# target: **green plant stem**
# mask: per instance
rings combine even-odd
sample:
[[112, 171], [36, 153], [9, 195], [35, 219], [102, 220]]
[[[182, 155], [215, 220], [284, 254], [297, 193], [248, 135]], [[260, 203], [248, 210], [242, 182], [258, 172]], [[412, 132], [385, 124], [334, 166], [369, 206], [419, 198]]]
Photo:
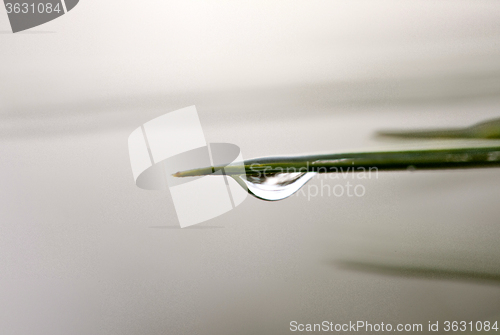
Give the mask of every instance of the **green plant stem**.
[[402, 130], [396, 131], [392, 130], [380, 131], [376, 133], [381, 136], [404, 138], [452, 138], [475, 139], [500, 139], [500, 119], [490, 119], [465, 128], [455, 128], [427, 130]]
[[264, 172], [268, 174], [290, 172], [306, 172], [333, 173], [341, 171], [346, 172], [354, 172], [372, 168], [380, 171], [417, 170], [434, 170], [468, 168], [500, 167], [500, 146], [487, 147], [421, 150], [348, 153], [281, 157], [270, 157], [250, 159], [239, 163], [235, 163], [225, 166], [207, 167], [174, 173], [174, 177], [182, 177], [199, 176], [213, 174], [213, 171], [223, 170], [226, 175], [241, 175], [244, 167], [246, 175], [260, 175]]
[[500, 167], [500, 146], [488, 147], [422, 150], [398, 151], [364, 152], [318, 155], [283, 157], [269, 157], [249, 159], [239, 163], [235, 163], [225, 166], [207, 167], [174, 173], [174, 177], [187, 177], [208, 175], [223, 168], [225, 175], [241, 175], [244, 167], [246, 175], [259, 175], [263, 173], [304, 172], [333, 173], [343, 171], [348, 168], [353, 172], [365, 169], [375, 168], [380, 171], [417, 170], [433, 170], [496, 167]]

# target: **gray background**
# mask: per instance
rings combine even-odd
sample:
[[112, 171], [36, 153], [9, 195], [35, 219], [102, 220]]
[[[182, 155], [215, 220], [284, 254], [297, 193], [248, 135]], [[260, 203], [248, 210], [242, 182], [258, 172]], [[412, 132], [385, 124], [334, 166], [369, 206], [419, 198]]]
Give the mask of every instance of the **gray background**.
[[[473, 171], [385, 173], [365, 183], [367, 194], [362, 198], [294, 197], [274, 204], [251, 198], [234, 210], [192, 229], [179, 229], [169, 192], [148, 192], [134, 186], [127, 150], [127, 135], [140, 125], [169, 111], [196, 104], [208, 142], [227, 142], [239, 145], [245, 158], [268, 155], [426, 146], [430, 143], [376, 141], [371, 134], [381, 128], [464, 126], [500, 114], [500, 3], [496, 1], [380, 1], [186, 2], [83, 1], [67, 15], [24, 33], [11, 34], [6, 12], [0, 11], [0, 334], [288, 334], [289, 322], [358, 321], [405, 323], [451, 320], [478, 321], [500, 316], [499, 200], [499, 169]], [[455, 271], [453, 275], [420, 276], [416, 273], [340, 265], [350, 261]], [[493, 274], [490, 281], [469, 280], [469, 272]]]

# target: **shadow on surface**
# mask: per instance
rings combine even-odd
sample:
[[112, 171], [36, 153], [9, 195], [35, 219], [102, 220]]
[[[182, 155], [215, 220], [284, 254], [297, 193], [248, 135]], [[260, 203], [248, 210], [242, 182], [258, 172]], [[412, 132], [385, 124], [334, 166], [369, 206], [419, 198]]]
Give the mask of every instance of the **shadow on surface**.
[[220, 226], [192, 226], [184, 228], [182, 228], [179, 226], [151, 226], [148, 228], [159, 229], [185, 229], [183, 230], [190, 229], [215, 229], [224, 228], [226, 227]]
[[[235, 109], [241, 110], [237, 119], [242, 122], [248, 122], [262, 118], [262, 110], [268, 111], [265, 115], [266, 120], [279, 120], [283, 117], [279, 110], [286, 110], [289, 118], [308, 118], [330, 114], [340, 110], [349, 111], [373, 107], [447, 105], [455, 105], [467, 102], [490, 101], [497, 104], [500, 97], [500, 63], [495, 62], [491, 71], [473, 74], [461, 73], [453, 75], [409, 76], [396, 80], [388, 78], [328, 82], [305, 85], [293, 85], [268, 88], [198, 91], [181, 93], [163, 92], [144, 94], [103, 97], [82, 97], [78, 100], [64, 100], [52, 103], [41, 103], [18, 97], [13, 99], [10, 106], [6, 105], [1, 112], [0, 138], [33, 138], [45, 136], [73, 135], [79, 133], [88, 133], [128, 128], [132, 129], [142, 123], [163, 113], [194, 104], [202, 108], [205, 112], [217, 114], [221, 120], [230, 119], [234, 114]], [[52, 32], [32, 31], [27, 33], [39, 34]]]
[[[15, 33], [16, 34], [50, 34], [57, 33], [54, 31], [24, 31]], [[0, 31], [0, 34], [13, 34], [13, 32], [11, 31]]]
[[475, 271], [471, 270], [462, 270], [444, 269], [420, 266], [405, 266], [386, 264], [355, 261], [332, 261], [330, 264], [340, 269], [384, 275], [411, 278], [416, 278], [436, 280], [442, 280], [463, 281], [479, 283], [486, 283], [500, 285], [500, 273]]

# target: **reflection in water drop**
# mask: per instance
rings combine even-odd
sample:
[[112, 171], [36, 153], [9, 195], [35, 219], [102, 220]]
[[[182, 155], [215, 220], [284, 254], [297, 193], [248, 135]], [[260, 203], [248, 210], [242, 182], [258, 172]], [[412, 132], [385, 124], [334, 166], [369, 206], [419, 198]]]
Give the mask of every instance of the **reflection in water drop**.
[[232, 175], [233, 178], [242, 186], [247, 189], [249, 193], [258, 198], [270, 201], [282, 200], [290, 196], [296, 192], [311, 179], [316, 175], [316, 172], [299, 172], [295, 173], [280, 173], [257, 176]]

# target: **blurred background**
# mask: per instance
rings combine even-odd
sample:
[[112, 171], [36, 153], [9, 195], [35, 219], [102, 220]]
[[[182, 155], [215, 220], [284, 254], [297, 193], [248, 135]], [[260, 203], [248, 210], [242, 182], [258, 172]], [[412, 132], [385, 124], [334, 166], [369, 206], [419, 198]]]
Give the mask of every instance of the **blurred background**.
[[[251, 197], [231, 212], [189, 229], [180, 229], [169, 192], [143, 191], [134, 185], [127, 149], [127, 136], [147, 120], [180, 108], [196, 104], [207, 141], [237, 143], [245, 158], [273, 155], [464, 145], [458, 140], [392, 142], [373, 137], [376, 130], [467, 126], [500, 115], [500, 2], [494, 1], [158, 1], [140, 2], [127, 0], [99, 2], [82, 0], [75, 9], [55, 21], [12, 35], [5, 10], [0, 11], [0, 334], [289, 334], [291, 321], [306, 323], [364, 321], [375, 323], [422, 323], [425, 330], [428, 322], [500, 320], [499, 169], [438, 172], [388, 172], [363, 182], [367, 193], [362, 197], [294, 197], [278, 202], [265, 202]], [[475, 141], [471, 144], [490, 145], [500, 142]], [[332, 184], [344, 181], [322, 180]]]

